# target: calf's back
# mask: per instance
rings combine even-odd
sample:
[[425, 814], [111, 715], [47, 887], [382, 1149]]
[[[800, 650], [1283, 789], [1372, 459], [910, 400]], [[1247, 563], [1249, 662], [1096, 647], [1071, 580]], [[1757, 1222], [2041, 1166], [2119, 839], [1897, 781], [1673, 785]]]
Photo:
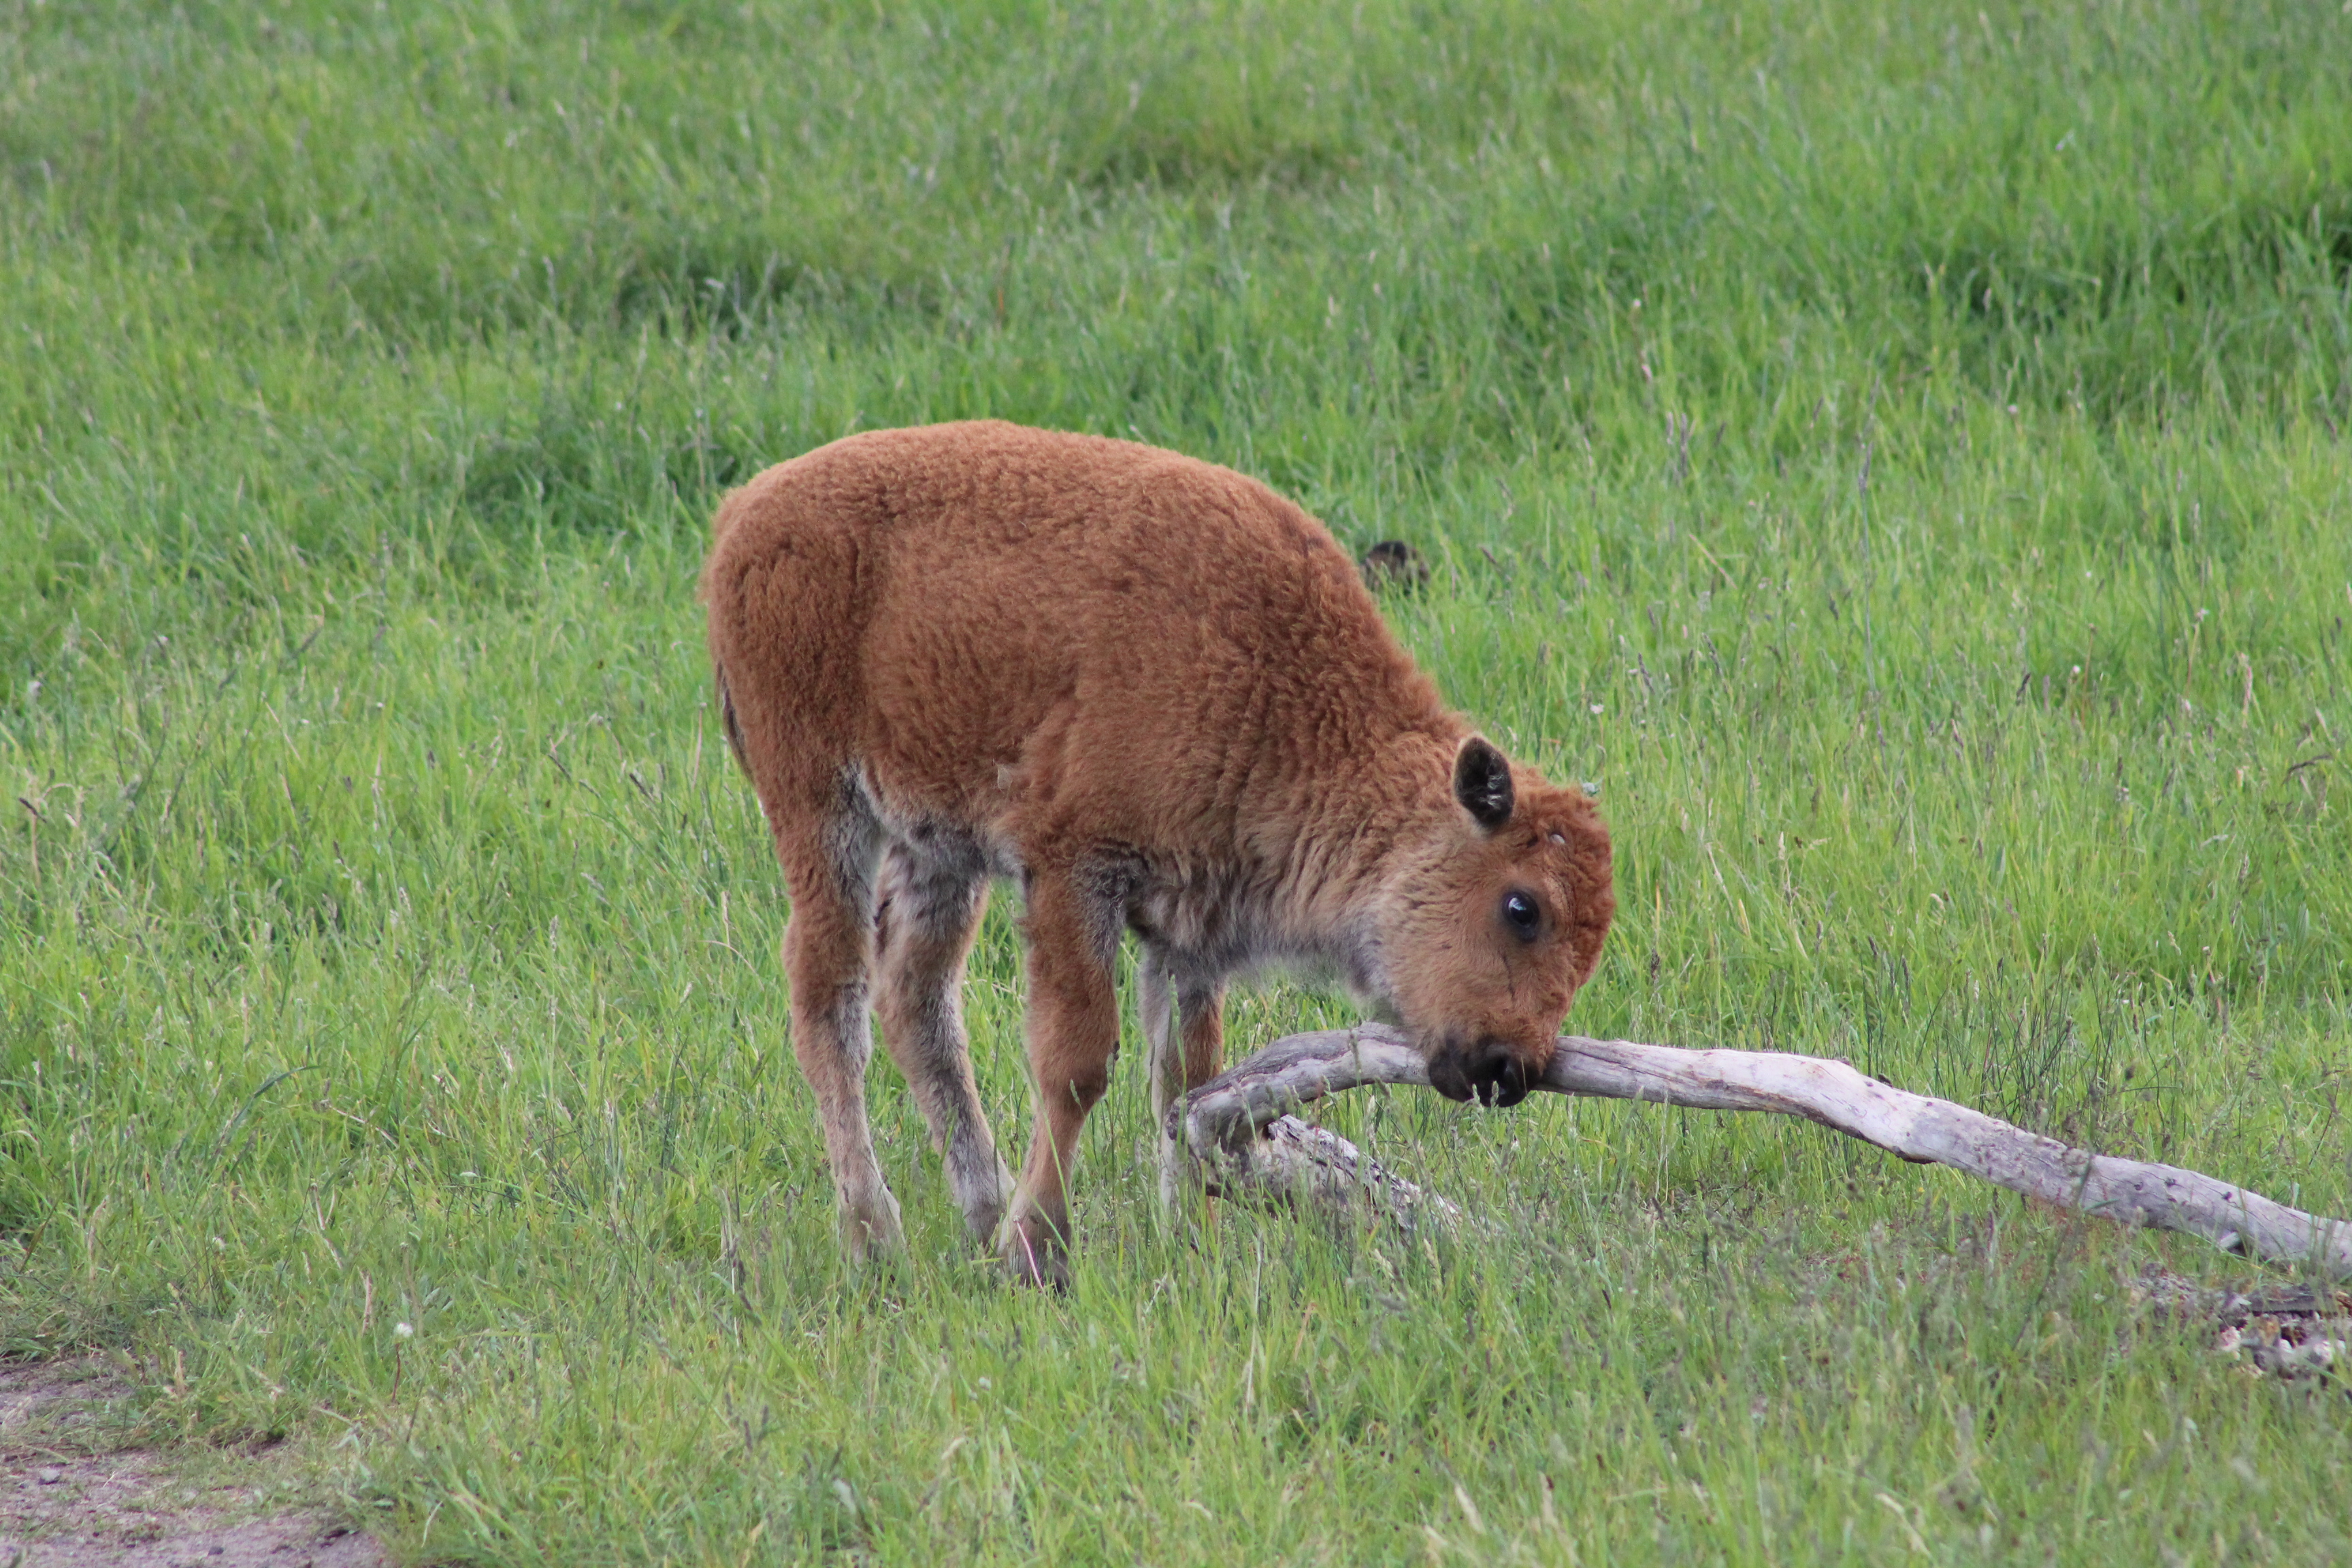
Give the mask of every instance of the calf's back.
[[999, 837], [1049, 832], [1084, 819], [1088, 833], [1150, 849], [1231, 841], [1247, 813], [1324, 815], [1341, 795], [1378, 786], [1366, 767], [1416, 731], [1444, 753], [1467, 731], [1397, 646], [1348, 557], [1318, 522], [1263, 485], [1225, 468], [1132, 443], [979, 422], [857, 435], [769, 469], [726, 500], [705, 575], [713, 656], [743, 741], [749, 770], [764, 784], [822, 792], [850, 764], [893, 812], [970, 825]]

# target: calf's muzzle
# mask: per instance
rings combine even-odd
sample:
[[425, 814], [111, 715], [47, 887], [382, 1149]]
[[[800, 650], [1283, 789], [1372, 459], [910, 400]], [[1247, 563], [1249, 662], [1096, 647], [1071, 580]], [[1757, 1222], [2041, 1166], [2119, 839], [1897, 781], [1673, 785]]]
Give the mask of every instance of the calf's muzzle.
[[1541, 1077], [1545, 1063], [1532, 1064], [1503, 1040], [1489, 1037], [1467, 1046], [1448, 1042], [1428, 1061], [1430, 1085], [1447, 1098], [1459, 1101], [1475, 1100], [1487, 1106], [1508, 1107], [1522, 1101]]

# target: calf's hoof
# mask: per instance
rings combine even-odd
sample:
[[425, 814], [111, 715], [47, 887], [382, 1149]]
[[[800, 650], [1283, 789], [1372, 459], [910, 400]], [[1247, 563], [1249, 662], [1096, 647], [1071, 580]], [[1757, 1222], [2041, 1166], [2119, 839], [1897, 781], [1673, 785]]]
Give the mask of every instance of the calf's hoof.
[[1163, 1212], [1172, 1215], [1183, 1212], [1189, 1205], [1206, 1197], [1210, 1188], [1209, 1173], [1184, 1142], [1162, 1134], [1158, 1141], [1158, 1176], [1159, 1196]]
[[838, 1217], [845, 1254], [856, 1267], [904, 1256], [906, 1250], [898, 1203], [887, 1188], [859, 1203], [843, 1202]]
[[1068, 1289], [1069, 1279], [1065, 1242], [1054, 1226], [1036, 1215], [1008, 1219], [1003, 1227], [999, 1254], [1007, 1273], [1014, 1283], [1062, 1291]]
[[969, 1184], [956, 1194], [970, 1235], [976, 1245], [983, 1249], [1000, 1245], [1004, 1236], [1004, 1217], [1013, 1202], [1014, 1187], [1011, 1173], [1000, 1163], [995, 1168], [992, 1180]]

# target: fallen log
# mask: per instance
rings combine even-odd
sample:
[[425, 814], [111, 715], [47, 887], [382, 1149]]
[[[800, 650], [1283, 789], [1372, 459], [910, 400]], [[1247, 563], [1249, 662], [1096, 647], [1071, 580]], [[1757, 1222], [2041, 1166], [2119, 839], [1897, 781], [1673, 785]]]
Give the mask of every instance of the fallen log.
[[[2352, 1279], [2352, 1222], [2313, 1215], [2191, 1170], [2089, 1153], [1951, 1102], [1892, 1088], [1840, 1060], [1775, 1052], [1686, 1049], [1570, 1036], [1561, 1037], [1538, 1090], [1707, 1110], [1766, 1111], [1800, 1116], [1916, 1163], [1942, 1164], [2040, 1200], [2126, 1225], [2150, 1226], [2202, 1237], [2225, 1250], [2271, 1261], [2315, 1263], [2332, 1278]], [[1427, 1085], [1422, 1054], [1399, 1032], [1370, 1023], [1354, 1028], [1295, 1035], [1277, 1041], [1168, 1108], [1163, 1131], [1169, 1153], [1188, 1157], [1213, 1191], [1284, 1196], [1318, 1205], [1383, 1212], [1412, 1222], [1454, 1223], [1461, 1211], [1378, 1164], [1340, 1136], [1291, 1114], [1314, 1100], [1369, 1084]]]

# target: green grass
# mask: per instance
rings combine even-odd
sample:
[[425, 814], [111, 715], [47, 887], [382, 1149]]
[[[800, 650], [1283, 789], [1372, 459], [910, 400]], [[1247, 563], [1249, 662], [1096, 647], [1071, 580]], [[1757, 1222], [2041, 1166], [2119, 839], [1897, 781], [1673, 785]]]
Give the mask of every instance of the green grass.
[[[781, 881], [711, 720], [691, 581], [719, 489], [849, 429], [982, 414], [1135, 436], [1242, 467], [1299, 496], [1349, 542], [1412, 539], [1437, 570], [1391, 617], [1454, 701], [1554, 776], [1593, 781], [1617, 838], [1622, 918], [1572, 1026], [1596, 1035], [1808, 1050], [2113, 1152], [2189, 1164], [2317, 1211], [2352, 1214], [2352, 837], [2339, 790], [2352, 721], [2352, 18], [2330, 4], [1322, 5], [66, 5], [8, 0], [0, 20], [0, 1338], [17, 1353], [116, 1346], [143, 1369], [149, 1429], [215, 1443], [281, 1431], [330, 1446], [358, 1509], [412, 1558], [460, 1563], [1122, 1562], [2321, 1563], [2352, 1554], [2352, 1403], [2244, 1375], [2126, 1300], [2143, 1268], [2242, 1279], [2248, 1268], [2188, 1242], [2088, 1226], [1793, 1123], [1554, 1101], [1498, 1114], [1368, 1093], [1330, 1118], [1501, 1227], [1459, 1247], [1225, 1208], [1209, 1226], [1158, 1218], [1133, 1054], [1087, 1135], [1072, 1293], [1010, 1290], [968, 1254], [902, 1086], [877, 1058], [877, 1131], [913, 1243], [896, 1273], [844, 1274], [814, 1115], [785, 1039]], [[975, 962], [969, 1013], [999, 1137], [1024, 1132], [1017, 951], [1002, 897]], [[1237, 1043], [1349, 1016], [1339, 998], [1269, 984], [1236, 998]]]

